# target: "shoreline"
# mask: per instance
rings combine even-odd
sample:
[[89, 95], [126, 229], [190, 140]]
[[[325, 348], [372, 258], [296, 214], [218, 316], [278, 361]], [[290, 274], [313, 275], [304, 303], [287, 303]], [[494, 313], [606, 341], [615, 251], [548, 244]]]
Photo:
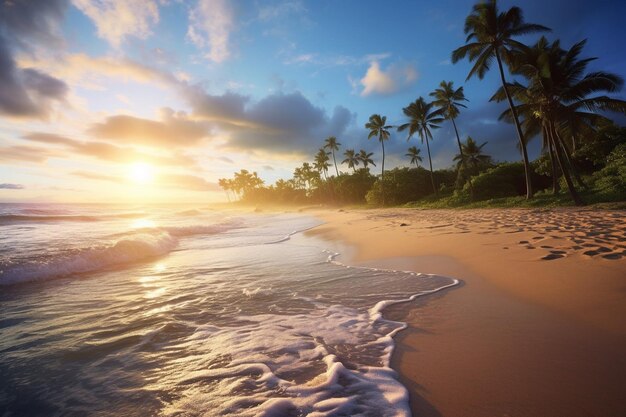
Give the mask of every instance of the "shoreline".
[[[626, 384], [626, 362], [622, 353], [626, 347], [626, 257], [624, 213], [587, 210], [434, 210], [382, 209], [367, 210], [320, 211], [315, 214], [327, 223], [305, 233], [353, 248], [345, 256], [354, 265], [407, 270], [441, 275], [462, 280], [462, 284], [405, 304], [392, 305], [385, 309], [385, 317], [407, 323], [408, 328], [395, 336], [396, 345], [391, 364], [410, 393], [412, 410], [415, 416], [473, 416], [496, 415], [519, 416], [626, 416], [626, 406], [621, 399], [621, 392]], [[595, 255], [583, 253], [599, 249]]]

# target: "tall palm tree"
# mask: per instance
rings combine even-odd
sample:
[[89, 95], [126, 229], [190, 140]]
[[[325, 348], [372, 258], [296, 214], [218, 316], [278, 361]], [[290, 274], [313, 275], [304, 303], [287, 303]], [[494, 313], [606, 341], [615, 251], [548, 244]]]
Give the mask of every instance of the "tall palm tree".
[[355, 167], [359, 164], [360, 160], [354, 149], [347, 149], [344, 153], [345, 158], [342, 162], [343, 164], [347, 164], [349, 168], [353, 168], [353, 172], [357, 172]]
[[330, 166], [328, 153], [326, 152], [324, 148], [320, 148], [315, 156], [314, 161], [314, 166], [322, 175], [322, 172], [327, 180], [327, 171]]
[[409, 118], [408, 122], [398, 127], [399, 132], [409, 129], [409, 133], [407, 141], [417, 132], [423, 142], [426, 142], [427, 147], [433, 192], [437, 195], [437, 189], [435, 183], [430, 149], [428, 140], [432, 140], [432, 136], [431, 129], [440, 128], [439, 124], [444, 120], [441, 109], [433, 110], [434, 103], [426, 103], [423, 97], [419, 97], [415, 102], [411, 103], [403, 109], [404, 114]]
[[476, 74], [481, 80], [489, 69], [494, 57], [498, 65], [501, 81], [512, 115], [516, 130], [523, 159], [527, 192], [525, 198], [530, 199], [533, 195], [529, 160], [525, 142], [518, 115], [508, 90], [502, 62], [509, 64], [511, 60], [511, 50], [525, 47], [513, 37], [532, 33], [549, 31], [550, 29], [542, 25], [525, 23], [523, 17], [521, 9], [515, 6], [504, 12], [499, 12], [496, 0], [489, 0], [474, 5], [471, 14], [466, 18], [464, 31], [467, 35], [466, 44], [453, 51], [452, 56], [452, 62], [455, 63], [468, 56], [470, 62], [476, 61], [468, 75], [467, 80]]
[[361, 149], [358, 154], [357, 156], [359, 161], [364, 164], [364, 169], [368, 171], [368, 165], [371, 165], [376, 166], [376, 165], [371, 157], [373, 156], [373, 153], [367, 153], [365, 150]]
[[420, 154], [421, 150], [416, 147], [417, 146], [413, 146], [408, 148], [408, 152], [404, 155], [410, 158], [410, 162], [411, 164], [415, 164], [416, 168], [419, 167], [419, 162], [422, 162], [422, 158]]
[[[443, 110], [444, 117], [452, 122], [454, 129], [460, 154], [461, 156], [462, 165], [466, 171], [468, 171], [463, 154], [463, 150], [455, 120], [458, 116], [460, 112], [459, 107], [467, 108], [462, 102], [467, 100], [464, 95], [463, 87], [462, 86], [456, 89], [453, 86], [453, 82], [446, 82], [445, 80], [440, 83], [440, 87], [434, 90], [429, 96], [434, 97], [434, 105]], [[468, 177], [470, 188], [470, 192], [473, 196], [473, 186], [471, 181], [471, 177]], [[458, 168], [460, 170], [461, 166], [460, 164]]]
[[335, 150], [339, 150], [340, 143], [338, 143], [336, 137], [332, 136], [329, 136], [325, 141], [325, 145], [324, 143], [323, 149], [327, 149], [331, 151], [335, 168], [336, 169], [336, 173], [337, 177], [339, 175], [336, 162], [335, 155]]
[[381, 116], [377, 114], [374, 114], [370, 116], [368, 123], [365, 124], [365, 128], [370, 130], [368, 137], [369, 140], [373, 137], [377, 137], [382, 147], [382, 157], [381, 180], [381, 184], [382, 204], [385, 205], [384, 184], [384, 172], [385, 154], [384, 141], [388, 140], [390, 136], [389, 130], [394, 126], [386, 125], [387, 116]]

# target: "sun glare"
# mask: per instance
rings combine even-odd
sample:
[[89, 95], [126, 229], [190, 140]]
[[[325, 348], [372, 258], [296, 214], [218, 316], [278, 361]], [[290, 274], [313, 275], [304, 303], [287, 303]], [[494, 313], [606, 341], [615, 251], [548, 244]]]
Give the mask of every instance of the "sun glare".
[[133, 182], [137, 184], [148, 184], [153, 182], [155, 173], [152, 165], [143, 162], [139, 162], [132, 165], [129, 174], [129, 179]]

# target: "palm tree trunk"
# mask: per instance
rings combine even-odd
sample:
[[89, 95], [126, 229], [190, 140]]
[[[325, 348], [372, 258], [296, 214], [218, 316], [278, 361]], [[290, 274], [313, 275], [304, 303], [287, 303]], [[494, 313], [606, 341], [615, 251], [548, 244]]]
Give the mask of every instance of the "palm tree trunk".
[[338, 170], [335, 158], [334, 150], [332, 150], [332, 152], [333, 160], [336, 171], [336, 174], [338, 178], [339, 173], [338, 175]]
[[552, 181], [553, 194], [556, 195], [559, 193], [560, 189], [559, 183], [559, 179], [554, 152], [553, 145], [549, 138], [547, 128], [543, 125], [542, 132], [545, 141], [548, 145], [551, 169]]
[[461, 159], [467, 175], [468, 175], [468, 180], [470, 191], [470, 199], [473, 200], [474, 196], [474, 192], [473, 185], [471, 179], [471, 173], [469, 172], [463, 152], [457, 127], [454, 118], [451, 118], [455, 132], [458, 146], [459, 148]]
[[533, 189], [531, 180], [530, 165], [527, 151], [516, 108], [513, 103], [510, 94], [508, 90], [501, 60], [498, 49], [496, 47], [495, 52], [502, 83], [513, 117], [520, 145], [522, 152], [525, 174], [526, 186], [527, 190], [526, 199], [531, 199], [533, 196]]
[[567, 184], [569, 192], [575, 204], [579, 206], [584, 205], [584, 203], [577, 192], [572, 181], [570, 174], [565, 165], [563, 156], [560, 148], [556, 142], [556, 132], [553, 125], [551, 123], [549, 126], [550, 139], [554, 147], [557, 160], [561, 169]]
[[384, 141], [381, 136], [379, 139], [381, 143], [382, 149], [382, 155], [381, 176], [381, 184], [382, 204], [384, 207], [385, 203], [384, 182], [384, 172], [385, 154]]
[[437, 190], [435, 185], [433, 169], [432, 164], [431, 154], [430, 151], [428, 137], [427, 135], [424, 135], [427, 146], [427, 150], [429, 159], [429, 163], [431, 176], [431, 181], [434, 193], [436, 196], [438, 195]]
[[556, 138], [560, 144], [562, 148], [566, 161], [570, 168], [579, 187], [586, 189], [587, 187], [579, 173], [575, 165], [574, 161], [570, 158], [568, 149], [566, 147], [564, 142], [556, 129], [555, 131]]

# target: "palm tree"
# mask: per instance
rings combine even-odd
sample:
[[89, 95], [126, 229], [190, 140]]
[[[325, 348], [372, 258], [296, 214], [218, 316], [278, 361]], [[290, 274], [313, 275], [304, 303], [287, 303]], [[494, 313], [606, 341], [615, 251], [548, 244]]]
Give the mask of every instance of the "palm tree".
[[354, 149], [347, 149], [344, 153], [345, 158], [342, 162], [343, 164], [347, 164], [349, 168], [353, 168], [353, 172], [357, 172], [355, 167], [359, 164], [360, 160]]
[[423, 142], [426, 142], [429, 160], [431, 176], [431, 181], [434, 193], [437, 194], [437, 191], [435, 183], [429, 144], [429, 140], [432, 140], [432, 136], [431, 129], [435, 129], [440, 127], [439, 125], [443, 120], [441, 108], [433, 111], [434, 103], [426, 103], [423, 97], [419, 97], [415, 102], [411, 103], [403, 109], [404, 114], [409, 118], [409, 122], [397, 127], [399, 132], [409, 129], [409, 133], [407, 141], [417, 132]]
[[416, 147], [417, 146], [413, 146], [409, 148], [408, 149], [408, 153], [404, 155], [411, 158], [410, 162], [411, 164], [415, 164], [416, 168], [419, 167], [419, 162], [422, 162], [422, 158], [420, 155], [421, 150]]
[[371, 130], [367, 138], [377, 137], [382, 147], [382, 159], [381, 180], [381, 184], [382, 204], [385, 205], [384, 184], [384, 170], [385, 154], [384, 141], [389, 139], [390, 135], [389, 129], [390, 129], [394, 126], [386, 125], [386, 116], [381, 116], [377, 114], [372, 114], [369, 119], [369, 122], [365, 124], [365, 128]]
[[[598, 123], [608, 121], [606, 117], [595, 112], [607, 110], [626, 113], [626, 102], [603, 95], [592, 97], [587, 96], [597, 92], [615, 92], [620, 90], [623, 84], [622, 77], [606, 72], [594, 72], [585, 74], [586, 66], [596, 58], [578, 59], [586, 41], [579, 42], [566, 51], [562, 49], [558, 40], [550, 44], [545, 38], [541, 38], [534, 46], [524, 48], [514, 54], [515, 73], [523, 75], [530, 81], [528, 87], [517, 83], [510, 86], [511, 91], [521, 103], [516, 109], [533, 120], [527, 124], [532, 127], [538, 124], [552, 154], [553, 175], [556, 175], [555, 165], [558, 164], [567, 184], [571, 197], [576, 204], [583, 203], [574, 186], [570, 176], [570, 169], [580, 186], [584, 186], [569, 155], [572, 151], [562, 137], [575, 137], [579, 134], [593, 131]], [[497, 100], [503, 100], [502, 89], [493, 96]]]
[[336, 173], [337, 177], [339, 175], [335, 158], [335, 150], [339, 150], [340, 143], [338, 143], [336, 137], [332, 136], [329, 136], [325, 141], [325, 143], [323, 149], [328, 149], [331, 151], [335, 168], [336, 169]]
[[468, 56], [470, 62], [476, 61], [468, 75], [467, 80], [476, 74], [481, 80], [489, 69], [494, 56], [497, 62], [503, 88], [511, 110], [518, 137], [523, 159], [527, 192], [525, 198], [530, 199], [533, 195], [529, 159], [524, 138], [517, 113], [507, 87], [502, 61], [508, 64], [511, 62], [511, 50], [525, 47], [512, 37], [551, 30], [545, 26], [523, 22], [522, 10], [515, 6], [504, 12], [499, 12], [496, 0], [488, 0], [474, 5], [471, 14], [466, 18], [464, 32], [468, 34], [465, 45], [453, 51], [452, 56], [452, 62], [455, 63]]
[[[461, 101], [468, 101], [464, 95], [463, 87], [462, 86], [457, 89], [454, 89], [453, 82], [442, 81], [439, 88], [430, 93], [430, 96], [435, 98], [434, 105], [442, 109], [444, 117], [452, 122], [454, 129], [463, 167], [464, 167], [467, 172], [467, 166], [465, 166], [465, 158], [463, 158], [463, 151], [457, 127], [454, 119], [459, 115], [459, 107], [467, 108]], [[471, 195], [473, 195], [473, 188], [471, 180], [471, 177], [468, 177]], [[458, 168], [460, 170], [461, 166], [460, 164]]]
[[362, 148], [357, 156], [357, 157], [360, 162], [363, 163], [364, 167], [365, 170], [369, 170], [367, 165], [371, 165], [376, 166], [376, 165], [371, 157], [373, 156], [373, 153], [368, 153], [364, 150]]
[[454, 157], [454, 161], [457, 161], [457, 166], [460, 168], [462, 164], [466, 169], [470, 169], [472, 174], [476, 174], [481, 168], [490, 165], [492, 160], [491, 156], [483, 153], [482, 149], [487, 143], [486, 141], [480, 145], [470, 137], [468, 136], [466, 142], [462, 144], [462, 152]]
[[320, 148], [318, 152], [315, 157], [314, 165], [317, 170], [321, 173], [323, 173], [325, 178], [327, 179], [327, 171], [330, 166], [328, 153], [326, 152], [324, 148]]

